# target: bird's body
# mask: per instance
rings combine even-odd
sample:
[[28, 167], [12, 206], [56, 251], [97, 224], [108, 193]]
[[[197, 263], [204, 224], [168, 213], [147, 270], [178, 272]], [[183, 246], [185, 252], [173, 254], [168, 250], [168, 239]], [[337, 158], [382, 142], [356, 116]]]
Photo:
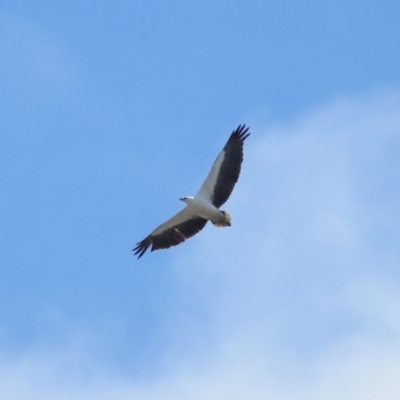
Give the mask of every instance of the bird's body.
[[152, 251], [160, 249], [165, 249], [180, 243], [199, 232], [206, 225], [207, 221], [211, 221], [215, 226], [220, 227], [231, 226], [231, 214], [218, 208], [227, 201], [239, 177], [243, 158], [243, 145], [244, 141], [250, 134], [245, 126], [240, 125], [231, 135], [228, 141], [218, 156], [214, 163], [208, 176], [198, 192], [194, 197], [189, 196], [179, 199], [186, 203], [186, 207], [173, 217], [157, 228], [143, 240], [137, 244], [133, 251], [140, 258], [150, 246]]
[[[209, 199], [204, 197], [205, 196], [197, 195], [194, 197], [185, 197], [180, 199], [187, 204], [188, 211], [189, 211], [193, 214], [205, 219], [210, 220], [214, 225], [221, 226], [230, 226], [230, 219], [226, 216], [230, 216], [230, 214], [224, 211], [220, 210], [211, 203]], [[225, 222], [225, 225], [222, 224]]]

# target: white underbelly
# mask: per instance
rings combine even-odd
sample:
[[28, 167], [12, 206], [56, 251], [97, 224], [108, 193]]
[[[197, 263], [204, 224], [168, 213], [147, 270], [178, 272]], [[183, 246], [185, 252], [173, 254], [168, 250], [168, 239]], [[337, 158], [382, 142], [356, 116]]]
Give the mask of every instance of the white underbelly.
[[209, 220], [214, 218], [214, 217], [218, 215], [219, 211], [215, 206], [210, 203], [199, 200], [196, 199], [191, 205], [193, 207], [193, 211], [198, 215], [201, 217]]

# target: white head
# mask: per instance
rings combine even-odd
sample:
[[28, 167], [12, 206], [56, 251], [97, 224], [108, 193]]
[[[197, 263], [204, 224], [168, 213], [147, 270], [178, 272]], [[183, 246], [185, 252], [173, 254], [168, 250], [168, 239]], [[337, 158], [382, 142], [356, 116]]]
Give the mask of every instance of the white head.
[[182, 197], [178, 200], [180, 200], [186, 203], [186, 204], [190, 204], [193, 200], [194, 198], [190, 196], [186, 196]]

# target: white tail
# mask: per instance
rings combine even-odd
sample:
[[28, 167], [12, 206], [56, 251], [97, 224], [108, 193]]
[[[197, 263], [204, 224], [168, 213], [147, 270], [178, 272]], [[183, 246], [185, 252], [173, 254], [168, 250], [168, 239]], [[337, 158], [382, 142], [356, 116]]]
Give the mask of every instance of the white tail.
[[217, 218], [211, 221], [216, 227], [224, 227], [231, 226], [231, 222], [232, 218], [230, 213], [220, 210], [218, 214]]

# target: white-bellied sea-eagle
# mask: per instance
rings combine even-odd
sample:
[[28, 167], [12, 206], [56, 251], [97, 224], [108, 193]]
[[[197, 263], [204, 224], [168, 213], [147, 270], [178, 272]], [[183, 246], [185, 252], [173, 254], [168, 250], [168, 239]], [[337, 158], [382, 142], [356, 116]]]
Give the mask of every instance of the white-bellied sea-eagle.
[[133, 250], [135, 255], [139, 258], [151, 247], [151, 251], [168, 248], [179, 244], [201, 231], [209, 219], [216, 227], [222, 227], [231, 226], [231, 215], [227, 212], [219, 209], [228, 199], [239, 177], [243, 158], [243, 147], [245, 139], [250, 135], [249, 128], [244, 125], [240, 125], [237, 129], [233, 131], [227, 142], [215, 161], [205, 181], [198, 192], [194, 197], [183, 197], [179, 199], [186, 203], [186, 207], [170, 219], [157, 228], [143, 240], [139, 242]]

